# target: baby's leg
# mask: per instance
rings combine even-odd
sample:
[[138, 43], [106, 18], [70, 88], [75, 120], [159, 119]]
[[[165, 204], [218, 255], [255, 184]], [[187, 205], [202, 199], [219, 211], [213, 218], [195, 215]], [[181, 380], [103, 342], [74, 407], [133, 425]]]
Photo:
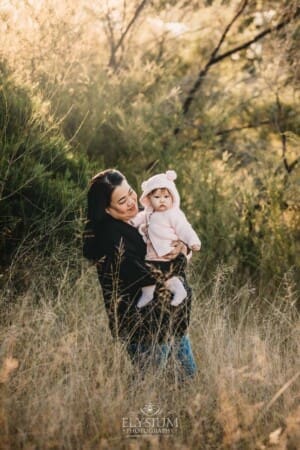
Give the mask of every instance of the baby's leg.
[[155, 285], [150, 285], [142, 288], [142, 294], [137, 304], [137, 307], [140, 308], [148, 304], [153, 298], [155, 289]]
[[171, 305], [176, 306], [183, 302], [187, 295], [187, 292], [179, 278], [174, 276], [175, 277], [173, 277], [166, 281], [166, 287], [172, 292], [174, 296], [171, 302]]

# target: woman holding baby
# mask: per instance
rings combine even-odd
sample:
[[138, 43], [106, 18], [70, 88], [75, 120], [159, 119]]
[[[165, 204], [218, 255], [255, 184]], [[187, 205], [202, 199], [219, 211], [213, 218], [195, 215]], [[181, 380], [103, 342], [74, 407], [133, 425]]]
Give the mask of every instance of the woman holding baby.
[[[123, 174], [116, 170], [108, 169], [93, 177], [88, 192], [88, 214], [83, 239], [83, 253], [86, 258], [96, 263], [98, 276], [102, 291], [110, 329], [113, 336], [124, 344], [133, 364], [143, 371], [150, 366], [164, 369], [171, 354], [175, 359], [182, 379], [194, 376], [197, 371], [188, 334], [191, 305], [191, 290], [186, 279], [185, 268], [187, 259], [186, 254], [191, 250], [200, 250], [200, 242], [179, 207], [179, 196], [174, 183], [176, 176], [175, 172], [171, 171], [151, 177], [143, 186], [142, 202], [145, 207], [144, 212], [139, 212], [136, 192], [131, 187]], [[156, 225], [161, 221], [161, 229]]]

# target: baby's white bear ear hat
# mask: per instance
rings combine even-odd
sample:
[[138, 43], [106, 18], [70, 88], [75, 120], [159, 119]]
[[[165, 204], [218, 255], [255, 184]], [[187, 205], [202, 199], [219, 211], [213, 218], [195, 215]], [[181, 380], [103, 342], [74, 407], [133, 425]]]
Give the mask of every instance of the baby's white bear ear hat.
[[151, 206], [148, 198], [147, 197], [153, 190], [161, 188], [165, 188], [169, 190], [173, 198], [173, 206], [178, 207], [180, 206], [180, 198], [174, 180], [176, 180], [177, 176], [176, 172], [173, 170], [169, 170], [164, 173], [158, 174], [153, 176], [147, 180], [143, 182], [141, 186], [143, 191], [140, 198], [140, 202], [145, 208], [149, 208]]

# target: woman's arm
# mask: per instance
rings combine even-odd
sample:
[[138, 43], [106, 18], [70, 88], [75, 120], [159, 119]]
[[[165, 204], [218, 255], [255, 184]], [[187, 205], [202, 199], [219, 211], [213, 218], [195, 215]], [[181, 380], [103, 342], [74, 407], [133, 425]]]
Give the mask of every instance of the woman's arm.
[[151, 271], [151, 267], [137, 252], [121, 240], [120, 245], [115, 247], [115, 253], [113, 259], [114, 272], [118, 277], [122, 283], [125, 289], [135, 288], [138, 289], [150, 285], [156, 284], [159, 280], [159, 276]]
[[83, 254], [88, 260], [96, 261], [106, 255], [109, 259], [110, 263], [105, 270], [110, 272], [113, 279], [121, 282], [123, 289], [138, 289], [144, 286], [156, 284], [157, 278], [151, 271], [150, 267], [145, 261], [145, 245], [138, 231], [133, 227], [123, 224], [118, 221], [110, 221], [106, 223], [103, 223], [96, 227], [96, 233], [93, 229], [92, 224], [87, 223], [84, 231]]

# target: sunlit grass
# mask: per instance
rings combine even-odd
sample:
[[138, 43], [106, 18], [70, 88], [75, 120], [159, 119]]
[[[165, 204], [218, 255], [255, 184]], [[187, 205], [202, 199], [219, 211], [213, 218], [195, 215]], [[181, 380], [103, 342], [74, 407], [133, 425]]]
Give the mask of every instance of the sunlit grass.
[[[262, 47], [263, 61], [242, 55], [218, 65], [209, 73], [179, 140], [174, 145], [168, 141], [181, 109], [181, 103], [220, 37], [224, 24], [231, 20], [237, 0], [224, 9], [221, 0], [204, 9], [185, 9], [168, 8], [159, 14], [153, 9], [142, 14], [119, 52], [123, 55], [120, 73], [108, 67], [112, 42], [108, 27], [113, 24], [115, 44], [132, 16], [137, 2], [105, 2], [45, 0], [24, 2], [9, 0], [0, 6], [1, 54], [21, 84], [26, 81], [48, 102], [39, 104], [40, 113], [48, 117], [50, 111], [66, 124], [66, 136], [77, 152], [90, 157], [100, 148], [96, 158], [99, 171], [106, 163], [117, 164], [139, 185], [145, 174], [145, 168], [153, 158], [159, 163], [154, 169], [175, 168], [180, 174], [178, 181], [185, 211], [208, 242], [191, 271], [195, 294], [190, 332], [199, 371], [192, 384], [180, 386], [174, 376], [172, 363], [167, 377], [149, 373], [143, 380], [135, 373], [122, 346], [111, 339], [95, 270], [84, 266], [76, 272], [66, 264], [52, 274], [46, 262], [31, 255], [36, 242], [29, 242], [25, 260], [19, 247], [12, 265], [2, 274], [0, 350], [0, 445], [4, 449], [145, 449], [264, 449], [274, 445], [282, 449], [296, 449], [299, 430], [299, 411], [296, 407], [299, 396], [299, 322], [294, 264], [297, 259], [297, 231], [299, 223], [297, 169], [287, 176], [282, 163], [282, 146], [275, 100], [277, 92], [295, 116], [294, 131], [287, 129], [288, 161], [296, 160], [298, 144], [293, 83], [287, 82], [288, 68], [284, 47], [279, 53], [276, 39]], [[121, 426], [123, 417], [142, 408], [149, 401], [159, 404], [164, 411], [173, 410], [181, 424], [177, 434], [168, 438], [153, 436], [132, 441], [123, 436]], [[243, 257], [248, 264], [255, 262], [260, 284], [226, 266], [216, 269], [217, 262], [224, 257], [236, 267]], [[273, 128], [255, 128], [216, 139], [215, 132], [248, 123], [257, 118], [270, 118]], [[226, 44], [228, 48], [256, 33], [253, 26], [237, 33], [237, 24]], [[255, 163], [240, 165], [239, 153], [252, 156]], [[16, 279], [14, 269], [21, 281], [15, 286], [5, 285], [6, 278]], [[5, 158], [13, 163], [15, 148]], [[48, 218], [42, 232], [51, 232]], [[12, 135], [18, 134], [15, 120]], [[26, 133], [32, 123], [25, 123]], [[210, 262], [207, 271], [203, 260]], [[16, 293], [22, 284], [23, 293]]]
[[[248, 448], [267, 448], [270, 433], [286, 424], [278, 434], [278, 441], [294, 439], [297, 432], [292, 425], [297, 419], [296, 407], [299, 384], [298, 372], [299, 340], [300, 327], [294, 302], [296, 294], [286, 285], [275, 299], [262, 298], [249, 283], [238, 289], [234, 287], [230, 269], [220, 268], [212, 279], [210, 286], [202, 286], [197, 280], [196, 269], [193, 273], [195, 295], [192, 314], [191, 337], [199, 371], [194, 381], [182, 387], [172, 375], [172, 364], [167, 378], [149, 373], [143, 381], [133, 369], [121, 345], [112, 341], [94, 269], [84, 266], [82, 273], [72, 285], [68, 280], [71, 274], [67, 267], [52, 285], [42, 276], [33, 280], [26, 293], [17, 297], [4, 315], [1, 334], [1, 421], [4, 425], [5, 449], [58, 448], [74, 449], [93, 448], [150, 448], [231, 448], [236, 445], [244, 445]], [[179, 432], [170, 436], [142, 437], [133, 442], [122, 434], [122, 418], [150, 403], [159, 404], [162, 410], [175, 412], [179, 422]]]

